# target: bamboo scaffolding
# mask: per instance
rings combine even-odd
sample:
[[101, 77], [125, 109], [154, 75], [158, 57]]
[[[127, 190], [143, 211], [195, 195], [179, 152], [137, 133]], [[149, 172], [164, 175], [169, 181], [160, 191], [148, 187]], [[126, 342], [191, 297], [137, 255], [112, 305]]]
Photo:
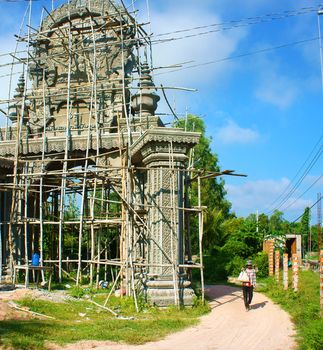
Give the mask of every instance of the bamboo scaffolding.
[[[67, 128], [66, 126], [65, 143], [65, 150], [63, 166], [63, 173], [67, 173], [67, 162], [64, 160], [68, 159], [69, 151], [69, 142], [70, 136], [69, 134], [70, 116], [71, 103], [70, 96], [71, 72], [72, 60], [73, 59], [69, 51], [68, 66], [68, 79], [67, 83], [68, 89], [67, 88], [66, 118], [66, 122]], [[59, 244], [58, 248], [59, 252], [59, 282], [62, 283], [62, 263], [63, 237], [63, 232], [64, 214], [65, 202], [66, 180], [66, 175], [63, 175], [61, 182], [60, 207], [59, 232]], [[72, 44], [72, 40], [70, 18], [70, 14], [68, 11], [69, 23], [69, 38], [68, 40], [69, 44], [69, 49]], [[45, 119], [45, 114], [42, 118]]]
[[[68, 13], [69, 22], [54, 29], [56, 37], [51, 38], [52, 49], [60, 47], [60, 51], [48, 56], [57, 62], [62, 58], [68, 58], [66, 86], [57, 88], [49, 87], [45, 80], [46, 71], [42, 70], [42, 80], [29, 90], [26, 79], [22, 100], [22, 109], [17, 118], [17, 127], [7, 128], [4, 142], [15, 147], [13, 171], [0, 184], [1, 197], [12, 195], [9, 221], [6, 217], [0, 223], [1, 232], [8, 232], [11, 262], [13, 262], [14, 232], [24, 234], [24, 262], [27, 266], [30, 261], [30, 246], [32, 251], [39, 246], [41, 267], [45, 264], [54, 264], [57, 269], [60, 283], [64, 274], [79, 284], [85, 271], [89, 272], [90, 283], [99, 286], [100, 267], [104, 265], [104, 280], [108, 280], [108, 267], [110, 266], [113, 285], [105, 304], [119, 282], [122, 296], [125, 288], [127, 296], [133, 296], [136, 309], [138, 311], [138, 271], [150, 276], [149, 268], [156, 267], [171, 271], [175, 305], [181, 306], [180, 281], [185, 270], [200, 269], [201, 275], [202, 295], [204, 299], [203, 260], [202, 251], [203, 223], [203, 209], [200, 190], [201, 180], [225, 174], [208, 172], [193, 168], [192, 158], [187, 169], [179, 168], [175, 160], [173, 143], [169, 142], [169, 166], [154, 168], [134, 165], [132, 159], [132, 144], [144, 131], [149, 120], [143, 120], [141, 106], [138, 119], [130, 116], [131, 92], [138, 91], [142, 103], [142, 89], [169, 89], [195, 91], [187, 88], [166, 86], [156, 87], [142, 87], [143, 78], [141, 74], [141, 49], [148, 56], [147, 45], [152, 59], [152, 50], [150, 36], [126, 9], [115, 8], [115, 15], [92, 17], [89, 1], [88, 14], [77, 25]], [[151, 171], [161, 179], [169, 182], [170, 205], [165, 205], [162, 193], [156, 202], [152, 199], [143, 203], [137, 197], [135, 191], [137, 174], [143, 173], [147, 174]], [[120, 46], [121, 64], [121, 77], [109, 79], [108, 84], [104, 85], [106, 79], [98, 73], [97, 55], [102, 49], [114, 44]], [[47, 31], [42, 28], [34, 33], [28, 23], [28, 37], [19, 36], [18, 40], [26, 42], [28, 46], [26, 58], [19, 58], [15, 49], [13, 64], [23, 64], [23, 73], [27, 78], [30, 60], [42, 65], [44, 57], [32, 55], [28, 49], [54, 31]], [[170, 253], [155, 239], [147, 222], [139, 213], [152, 209], [156, 210], [156, 215], [162, 217], [170, 231]], [[186, 239], [190, 240], [189, 219], [190, 215], [197, 215], [199, 222], [199, 264], [187, 264], [184, 258], [184, 232], [186, 228]], [[46, 124], [50, 100], [66, 96], [66, 109], [64, 129], [52, 128]], [[161, 264], [152, 263], [136, 253], [136, 244], [145, 238], [146, 233], [164, 258]], [[42, 132], [24, 132], [21, 127], [32, 122], [24, 107], [27, 100], [34, 104], [42, 103]], [[79, 111], [78, 115], [89, 119], [79, 128], [72, 125], [71, 117], [75, 107], [73, 103], [75, 94], [89, 97], [89, 110]], [[72, 76], [73, 59], [82, 55], [85, 59], [87, 78], [82, 86]], [[139, 76], [127, 76], [125, 69], [128, 51], [128, 45], [132, 45], [137, 50], [136, 72]], [[101, 93], [120, 93], [120, 100], [103, 109], [97, 97]], [[198, 181], [198, 206], [189, 208], [188, 186], [193, 181]], [[68, 205], [68, 196], [77, 196], [80, 210], [76, 215], [65, 216]], [[45, 148], [49, 138], [54, 142], [64, 142], [65, 150], [51, 155]], [[64, 251], [64, 234], [70, 231], [72, 239], [77, 241], [77, 248], [69, 248], [72, 255]], [[21, 154], [33, 141], [41, 143], [41, 152], [37, 154]], [[76, 137], [85, 141], [85, 149], [73, 153], [70, 144]], [[116, 124], [103, 126], [101, 118], [111, 112], [116, 119]], [[112, 137], [116, 143], [113, 149], [103, 149], [102, 137]], [[113, 241], [119, 248], [119, 259], [112, 259], [110, 248]], [[98, 40], [103, 34], [114, 33], [113, 39], [101, 44]], [[135, 28], [135, 36], [129, 40], [125, 35], [125, 29]], [[119, 164], [110, 165], [104, 161], [109, 157], [118, 159]], [[17, 103], [17, 98], [8, 98], [0, 103]], [[76, 279], [70, 275], [70, 269], [76, 269]], [[55, 26], [56, 22], [49, 12], [45, 10]], [[2, 261], [0, 256], [0, 281], [2, 272]], [[77, 45], [73, 40], [77, 34], [79, 38]], [[3, 243], [0, 233], [0, 255]], [[170, 216], [165, 219], [165, 212], [170, 212]], [[133, 131], [140, 126], [144, 127], [139, 131]], [[139, 86], [131, 86], [135, 82], [139, 82]], [[44, 246], [48, 239], [50, 247]], [[151, 63], [150, 71], [155, 69]], [[180, 258], [176, 251], [181, 251]]]
[[[179, 307], [180, 306], [179, 302], [178, 287], [178, 272], [176, 268], [177, 264], [176, 257], [175, 259], [174, 252], [174, 248], [173, 243], [174, 245], [175, 232], [174, 227], [176, 227], [176, 210], [172, 208], [171, 215], [171, 254], [173, 278], [174, 293], [174, 297], [175, 305]], [[171, 199], [171, 207], [174, 207], [175, 204], [174, 201], [176, 197], [175, 194], [175, 173], [173, 172], [174, 166], [174, 159], [173, 146], [172, 142], [170, 142], [169, 147], [169, 166], [171, 173], [170, 179]]]

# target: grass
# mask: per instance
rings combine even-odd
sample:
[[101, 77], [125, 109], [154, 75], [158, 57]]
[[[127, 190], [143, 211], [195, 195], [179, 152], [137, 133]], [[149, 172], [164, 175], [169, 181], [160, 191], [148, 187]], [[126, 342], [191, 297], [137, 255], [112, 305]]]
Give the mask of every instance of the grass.
[[[33, 349], [46, 349], [46, 344], [51, 343], [63, 344], [72, 343], [82, 340], [107, 340], [132, 344], [139, 344], [160, 339], [168, 334], [199, 323], [199, 317], [209, 311], [208, 305], [198, 306], [188, 309], [179, 310], [175, 308], [163, 309], [158, 309], [141, 304], [141, 312], [136, 314], [133, 301], [129, 298], [121, 298], [111, 297], [108, 306], [123, 316], [134, 316], [136, 320], [121, 320], [115, 318], [109, 313], [84, 300], [72, 300], [65, 303], [55, 303], [42, 300], [24, 299], [19, 302], [20, 306], [25, 306], [36, 312], [55, 317], [55, 320], [41, 320], [37, 319], [23, 320], [8, 320], [0, 321], [0, 346], [22, 350]], [[97, 294], [92, 297], [95, 302], [103, 304], [106, 294]], [[79, 314], [87, 314], [82, 316]]]
[[288, 291], [284, 291], [282, 285], [278, 285], [273, 278], [262, 279], [263, 287], [258, 289], [274, 301], [279, 304], [291, 315], [292, 319], [296, 326], [297, 334], [297, 340], [300, 350], [316, 350], [323, 349], [323, 318], [320, 318], [319, 282], [319, 274], [312, 271], [300, 271], [299, 278], [299, 291], [295, 292], [290, 289]]

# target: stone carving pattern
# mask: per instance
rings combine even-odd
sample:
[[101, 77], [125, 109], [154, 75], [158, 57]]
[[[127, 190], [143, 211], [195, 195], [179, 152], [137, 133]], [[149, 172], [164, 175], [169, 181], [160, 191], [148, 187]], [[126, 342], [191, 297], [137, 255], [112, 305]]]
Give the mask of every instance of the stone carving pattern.
[[[132, 71], [135, 60], [132, 52], [134, 44], [133, 40], [135, 33], [134, 26], [125, 26], [122, 30], [119, 26], [120, 20], [119, 11], [124, 11], [114, 1], [90, 0], [85, 1], [73, 0], [68, 4], [64, 4], [43, 20], [40, 30], [43, 33], [36, 37], [33, 43], [34, 57], [28, 68], [29, 77], [33, 83], [31, 98], [26, 101], [24, 114], [25, 118], [24, 122], [30, 130], [28, 137], [42, 132], [44, 124], [44, 108], [46, 126], [55, 127], [66, 126], [67, 120], [66, 106], [67, 100], [68, 65], [71, 64], [71, 86], [70, 91], [71, 111], [70, 124], [75, 127], [71, 119], [80, 119], [80, 124], [94, 124], [96, 118], [89, 119], [88, 115], [91, 108], [91, 87], [88, 82], [95, 69], [98, 87], [97, 98], [97, 105], [100, 111], [97, 116], [99, 123], [109, 124], [114, 116], [123, 112], [123, 98], [122, 89], [123, 75], [128, 76]], [[21, 108], [22, 94], [17, 92], [13, 105], [11, 106], [12, 110], [17, 109], [18, 114], [22, 114]], [[96, 18], [91, 24], [102, 29], [96, 30], [92, 37], [90, 17]], [[70, 32], [71, 34], [72, 52], [70, 60], [68, 52]], [[126, 15], [121, 16], [125, 24], [131, 20]], [[23, 91], [24, 79], [22, 76], [19, 91]], [[121, 31], [125, 41], [121, 50]], [[127, 104], [131, 100], [127, 89], [126, 94]], [[45, 109], [43, 101], [43, 89], [45, 89]], [[96, 55], [93, 51], [94, 42], [96, 47]], [[68, 29], [71, 22], [72, 31]]]
[[[171, 205], [177, 206], [177, 181], [175, 177], [175, 197], [173, 202], [171, 199], [172, 177], [172, 173], [171, 169], [163, 168], [151, 168], [148, 172], [148, 185], [150, 189], [148, 196], [150, 199], [150, 203], [152, 206], [149, 210], [150, 234], [155, 242], [151, 242], [149, 253], [149, 257], [152, 264], [171, 264], [170, 259], [174, 258], [175, 262], [177, 261], [177, 210], [174, 218], [173, 227], [171, 225], [171, 219], [173, 215]], [[169, 266], [163, 267], [152, 266], [150, 272], [166, 276], [172, 276], [172, 267]], [[173, 247], [173, 251], [172, 253], [171, 247]]]

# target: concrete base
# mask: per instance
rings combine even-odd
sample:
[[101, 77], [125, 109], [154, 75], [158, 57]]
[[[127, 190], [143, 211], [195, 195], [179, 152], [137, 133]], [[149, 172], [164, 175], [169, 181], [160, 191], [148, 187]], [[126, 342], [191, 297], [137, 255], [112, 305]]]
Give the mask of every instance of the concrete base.
[[7, 291], [11, 291], [16, 289], [15, 286], [16, 285], [11, 284], [3, 283], [5, 284], [0, 283], [0, 292]]
[[[146, 296], [149, 303], [158, 307], [166, 307], [171, 305], [175, 305], [175, 290], [173, 281], [169, 280], [151, 280], [146, 283], [145, 290]], [[193, 290], [190, 286], [192, 282], [185, 280], [179, 282], [176, 288], [176, 296], [179, 301], [179, 305], [184, 306], [192, 306], [195, 294]]]

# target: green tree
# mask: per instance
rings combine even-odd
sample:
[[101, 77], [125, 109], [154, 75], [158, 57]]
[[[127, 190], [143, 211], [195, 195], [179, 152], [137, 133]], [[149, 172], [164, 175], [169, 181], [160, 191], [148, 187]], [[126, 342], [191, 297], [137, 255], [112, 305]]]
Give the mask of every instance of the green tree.
[[261, 234], [263, 238], [267, 236], [269, 233], [269, 220], [268, 216], [263, 213], [259, 215], [258, 220], [258, 228], [259, 234]]
[[304, 250], [307, 251], [308, 251], [309, 247], [308, 246], [308, 241], [310, 226], [310, 208], [308, 207], [306, 207], [302, 216], [301, 221], [299, 227], [299, 233], [301, 234], [302, 238], [302, 245]]
[[280, 236], [284, 234], [286, 233], [284, 232], [283, 231], [283, 225], [284, 221], [283, 217], [283, 213], [277, 210], [275, 210], [269, 220], [269, 234], [272, 236]]
[[[225, 198], [226, 192], [224, 186], [224, 179], [214, 177], [212, 178], [201, 180], [201, 197], [202, 205], [208, 207], [205, 215], [204, 238], [204, 248], [207, 252], [214, 246], [218, 246], [223, 244], [227, 236], [224, 223], [226, 219], [230, 217], [229, 213], [231, 206], [230, 202]], [[201, 133], [199, 144], [195, 147], [190, 156], [194, 169], [199, 169], [202, 173], [207, 171], [214, 172], [219, 172], [218, 158], [216, 154], [211, 151], [211, 138], [207, 137], [205, 131], [205, 126], [204, 122], [200, 117], [192, 115], [188, 115], [188, 117], [175, 122], [174, 126], [189, 131], [193, 131]], [[198, 222], [196, 217], [192, 217], [191, 222], [192, 248], [194, 254], [198, 251]], [[196, 180], [191, 183], [190, 196], [190, 200], [191, 206], [197, 206], [197, 201], [198, 185]]]
[[318, 226], [316, 225], [312, 225], [311, 228], [311, 251], [313, 252], [317, 252], [318, 250]]
[[250, 258], [255, 254], [261, 251], [262, 247], [263, 237], [257, 231], [257, 223], [254, 215], [250, 215], [250, 216], [240, 222], [238, 229], [232, 233], [223, 247], [223, 250], [228, 257], [239, 256], [244, 259]]

